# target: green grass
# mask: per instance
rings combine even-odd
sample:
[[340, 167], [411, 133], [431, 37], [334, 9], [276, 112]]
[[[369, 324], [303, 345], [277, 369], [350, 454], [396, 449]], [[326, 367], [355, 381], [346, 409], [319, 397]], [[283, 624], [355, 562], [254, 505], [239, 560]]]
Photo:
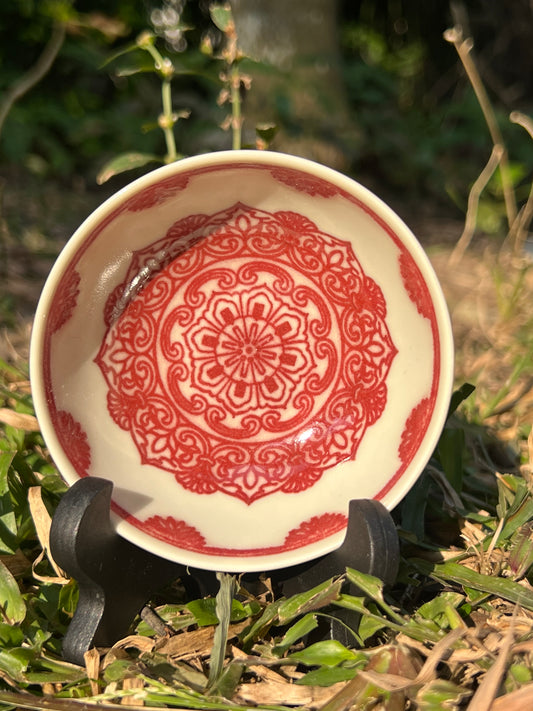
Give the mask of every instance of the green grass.
[[[60, 645], [77, 600], [76, 582], [61, 578], [47, 552], [46, 535], [51, 515], [65, 488], [49, 458], [34, 419], [26, 367], [1, 362], [0, 375], [0, 704], [22, 708], [78, 709], [85, 704], [211, 709], [280, 708], [298, 707], [342, 711], [349, 708], [412, 708], [423, 709], [464, 708], [475, 699], [509, 696], [533, 688], [533, 589], [527, 577], [533, 560], [533, 500], [529, 485], [532, 463], [526, 458], [511, 471], [500, 472], [490, 456], [501, 445], [482, 426], [466, 421], [460, 411], [451, 416], [429, 467], [394, 513], [401, 541], [401, 564], [397, 582], [387, 590], [379, 580], [352, 570], [289, 599], [275, 599], [267, 583], [261, 593], [250, 594], [232, 576], [222, 576], [218, 598], [192, 601], [178, 598], [175, 589], [163, 605], [151, 605], [132, 625], [131, 635], [111, 649], [91, 650], [85, 668], [63, 662]], [[333, 640], [312, 641], [318, 623], [342, 609], [356, 612], [349, 646]], [[454, 406], [471, 393], [467, 386], [455, 395]], [[360, 595], [346, 594], [347, 582], [355, 584]]]

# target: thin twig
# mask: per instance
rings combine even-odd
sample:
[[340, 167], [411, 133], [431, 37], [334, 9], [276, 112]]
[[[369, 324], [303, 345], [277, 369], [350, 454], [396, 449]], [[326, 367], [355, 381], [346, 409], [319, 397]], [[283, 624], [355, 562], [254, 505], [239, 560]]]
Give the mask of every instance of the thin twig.
[[6, 91], [4, 98], [0, 106], [0, 135], [6, 118], [16, 101], [18, 100], [39, 82], [46, 74], [50, 69], [64, 41], [65, 35], [65, 23], [59, 22], [54, 24], [51, 37], [35, 64]]
[[141, 610], [140, 615], [141, 619], [158, 635], [163, 637], [174, 636], [176, 631], [162, 619], [154, 609], [148, 605], [145, 605]]
[[449, 258], [449, 266], [455, 266], [461, 260], [472, 239], [475, 230], [477, 219], [477, 214], [480, 196], [493, 174], [497, 167], [501, 162], [504, 151], [502, 144], [496, 144], [493, 148], [489, 159], [485, 167], [474, 183], [469, 193], [467, 211], [463, 232]]
[[[533, 218], [533, 182], [530, 191], [527, 200], [511, 227], [508, 237], [513, 243], [513, 250], [515, 255], [521, 254], [527, 235], [530, 223]], [[526, 115], [517, 111], [513, 111], [510, 115], [510, 121], [523, 127], [533, 139], [533, 119]]]
[[512, 410], [519, 404], [523, 397], [531, 391], [533, 387], [533, 377], [530, 377], [523, 383], [518, 392], [512, 399], [495, 408], [490, 414], [491, 417], [499, 416]]
[[516, 200], [509, 169], [508, 158], [503, 139], [494, 111], [480, 75], [471, 54], [473, 47], [473, 38], [464, 38], [461, 25], [457, 25], [445, 31], [444, 36], [445, 40], [453, 44], [456, 50], [474, 91], [487, 125], [494, 146], [500, 145], [503, 151], [500, 161], [500, 170], [508, 223], [510, 228], [516, 219], [517, 211]]

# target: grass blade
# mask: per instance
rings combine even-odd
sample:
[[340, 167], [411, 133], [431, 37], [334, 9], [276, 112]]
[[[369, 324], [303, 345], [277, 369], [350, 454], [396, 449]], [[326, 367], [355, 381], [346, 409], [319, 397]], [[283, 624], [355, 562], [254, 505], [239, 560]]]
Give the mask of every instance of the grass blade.
[[518, 604], [527, 609], [533, 611], [533, 592], [510, 579], [482, 574], [457, 563], [449, 562], [434, 565], [421, 560], [417, 560], [412, 562], [425, 574], [441, 582], [451, 582], [502, 598], [513, 603]]
[[233, 575], [222, 573], [217, 573], [217, 578], [220, 583], [220, 588], [216, 597], [216, 613], [219, 623], [215, 631], [213, 643], [213, 647], [210, 659], [210, 669], [208, 683], [209, 690], [212, 691], [216, 685], [222, 674], [228, 637], [228, 631], [231, 617], [232, 603], [236, 588], [236, 581]]

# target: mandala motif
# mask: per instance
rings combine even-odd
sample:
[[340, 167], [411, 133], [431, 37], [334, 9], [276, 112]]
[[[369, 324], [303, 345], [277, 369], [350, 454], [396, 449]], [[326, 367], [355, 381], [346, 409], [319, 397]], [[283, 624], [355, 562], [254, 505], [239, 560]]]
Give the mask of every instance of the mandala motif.
[[386, 323], [386, 304], [379, 286], [365, 275], [349, 243], [322, 232], [307, 217], [291, 212], [270, 213], [240, 204], [214, 215], [192, 215], [174, 224], [164, 238], [134, 256], [124, 282], [111, 294], [106, 311], [107, 332], [96, 360], [107, 382], [109, 414], [120, 427], [130, 432], [143, 462], [171, 472], [183, 487], [197, 493], [223, 492], [248, 504], [275, 492], [295, 493], [314, 485], [326, 470], [347, 459], [354, 459], [366, 429], [379, 419], [387, 402], [386, 378], [396, 353]]
[[314, 364], [308, 341], [307, 314], [291, 306], [277, 297], [267, 285], [227, 295], [223, 292], [212, 293], [197, 322], [187, 329], [184, 334], [189, 353], [194, 354], [191, 363], [192, 386], [207, 396], [213, 396], [234, 417], [245, 412], [264, 412], [273, 406], [286, 409], [296, 389], [309, 373]]

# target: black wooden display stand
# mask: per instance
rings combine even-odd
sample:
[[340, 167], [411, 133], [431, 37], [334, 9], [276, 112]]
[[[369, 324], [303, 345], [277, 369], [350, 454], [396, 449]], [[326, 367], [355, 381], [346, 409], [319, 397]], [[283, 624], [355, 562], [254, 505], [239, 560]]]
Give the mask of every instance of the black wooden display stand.
[[[63, 657], [69, 661], [84, 665], [84, 654], [93, 646], [110, 646], [127, 634], [133, 620], [154, 593], [179, 577], [191, 599], [216, 593], [219, 585], [214, 572], [192, 569], [166, 560], [139, 548], [117, 534], [110, 521], [110, 506], [113, 483], [105, 479], [90, 477], [80, 480], [67, 491], [54, 514], [50, 536], [51, 554], [61, 568], [77, 581], [79, 588], [79, 602], [63, 643]], [[287, 596], [306, 590], [334, 576], [341, 575], [347, 566], [371, 574], [390, 584], [396, 579], [399, 562], [399, 545], [395, 526], [390, 515], [383, 505], [373, 500], [352, 500], [349, 509], [349, 520], [345, 540], [338, 549], [329, 554], [305, 564], [268, 572], [277, 593]], [[322, 635], [345, 641], [346, 628], [354, 614], [341, 610], [335, 613], [339, 622], [331, 621]], [[253, 585], [254, 576], [246, 576]]]

